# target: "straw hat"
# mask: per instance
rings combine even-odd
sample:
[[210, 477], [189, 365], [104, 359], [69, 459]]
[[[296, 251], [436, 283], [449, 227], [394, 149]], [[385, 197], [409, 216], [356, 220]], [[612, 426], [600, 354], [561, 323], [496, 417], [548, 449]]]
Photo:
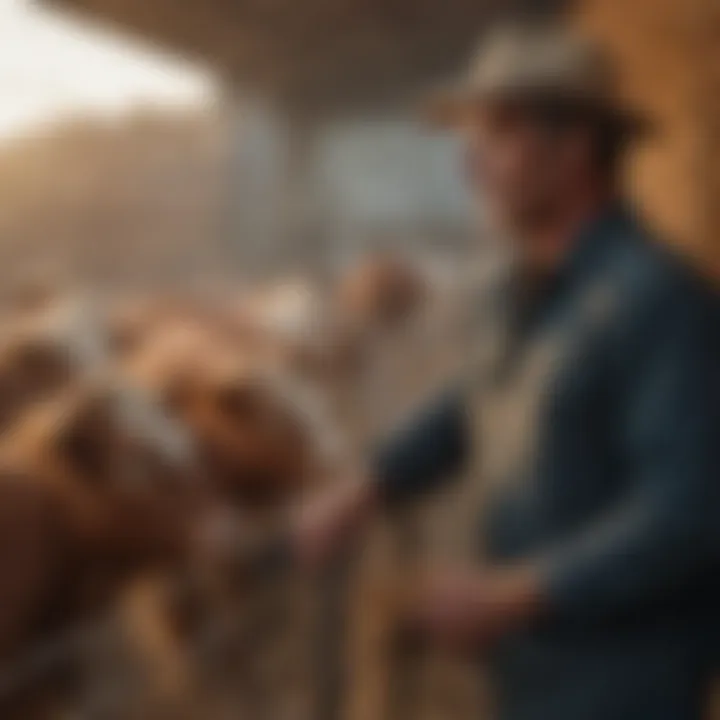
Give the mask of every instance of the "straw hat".
[[429, 95], [423, 111], [433, 124], [455, 126], [470, 108], [502, 102], [569, 106], [584, 110], [628, 136], [642, 135], [652, 128], [649, 118], [620, 98], [615, 70], [604, 50], [588, 38], [561, 26], [505, 27], [492, 32], [475, 54], [465, 75], [460, 81], [437, 89]]

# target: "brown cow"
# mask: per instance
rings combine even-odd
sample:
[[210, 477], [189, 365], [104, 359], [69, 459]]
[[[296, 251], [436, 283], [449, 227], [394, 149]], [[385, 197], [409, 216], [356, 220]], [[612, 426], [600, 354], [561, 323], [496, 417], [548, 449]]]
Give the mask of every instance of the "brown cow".
[[[187, 558], [195, 540], [195, 519], [204, 515], [198, 497], [192, 446], [187, 434], [137, 392], [110, 382], [72, 390], [28, 414], [7, 436], [0, 451], [0, 631], [0, 705], [3, 717], [11, 717], [12, 701], [19, 701], [18, 717], [31, 717], [26, 697], [14, 693], [25, 688], [14, 680], [20, 668], [25, 672], [62, 634], [106, 608], [133, 577], [152, 568], [173, 566]], [[34, 691], [32, 697], [44, 703], [45, 697]]]
[[225, 313], [218, 304], [203, 299], [163, 295], [159, 296], [125, 298], [113, 304], [108, 314], [108, 329], [109, 341], [113, 351], [120, 356], [129, 356], [142, 350], [146, 342], [153, 342], [156, 334], [182, 330], [202, 331], [218, 335], [222, 332], [229, 334], [231, 329], [239, 333], [239, 327], [232, 326], [224, 317]]
[[[259, 530], [261, 541], [267, 527], [272, 535], [273, 521], [306, 485], [322, 475], [324, 469], [313, 393], [308, 397], [284, 375], [255, 364], [252, 350], [217, 342], [196, 328], [174, 326], [159, 334], [127, 363], [130, 373], [143, 385], [164, 400], [168, 409], [191, 429], [214, 492], [231, 501], [241, 532], [249, 527]], [[211, 665], [230, 648], [242, 653], [244, 627], [253, 626], [252, 615], [263, 601], [223, 563], [206, 563], [201, 577], [196, 576], [189, 603], [176, 603], [161, 592], [142, 597], [134, 609], [135, 624], [154, 627], [153, 633], [135, 633], [146, 657], [148, 649], [158, 677], [167, 677], [172, 693], [178, 688], [186, 695], [198, 692], [196, 687], [190, 690], [188, 681], [178, 681], [177, 646], [187, 649], [187, 661], [194, 669], [189, 675], [197, 679], [209, 656]], [[205, 652], [194, 653], [194, 639], [208, 635], [218, 637]], [[213, 671], [214, 681], [199, 691], [208, 703], [205, 693], [211, 686], [213, 702], [219, 701], [218, 673]]]
[[241, 507], [247, 509], [269, 508], [296, 496], [317, 469], [312, 421], [307, 402], [290, 393], [286, 384], [264, 372], [247, 357], [244, 361], [237, 351], [218, 343], [214, 344], [202, 333], [189, 331], [185, 332], [169, 332], [148, 346], [128, 362], [131, 373], [139, 382], [162, 399], [168, 409], [190, 428], [211, 482], [221, 495], [231, 498]]

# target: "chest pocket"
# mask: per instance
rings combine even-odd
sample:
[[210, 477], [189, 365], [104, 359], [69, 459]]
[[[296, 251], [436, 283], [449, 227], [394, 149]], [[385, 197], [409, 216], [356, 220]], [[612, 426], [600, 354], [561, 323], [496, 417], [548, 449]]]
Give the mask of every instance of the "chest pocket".
[[471, 383], [471, 420], [473, 429], [475, 454], [472, 482], [482, 485], [481, 496], [501, 488], [515, 487], [526, 480], [537, 463], [538, 451], [547, 417], [545, 412], [550, 394], [556, 390], [558, 377], [574, 362], [580, 362], [583, 351], [605, 328], [613, 315], [615, 296], [607, 283], [597, 283], [588, 287], [520, 348], [514, 357], [509, 357], [506, 325], [501, 318], [495, 318], [485, 330], [473, 367]]

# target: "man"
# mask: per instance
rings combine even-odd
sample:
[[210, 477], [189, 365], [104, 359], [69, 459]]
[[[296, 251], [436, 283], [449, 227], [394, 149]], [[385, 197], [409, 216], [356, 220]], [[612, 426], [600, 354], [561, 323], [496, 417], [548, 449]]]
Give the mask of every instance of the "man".
[[699, 718], [707, 665], [707, 640], [714, 627], [714, 575], [720, 577], [720, 525], [716, 354], [711, 293], [654, 240], [620, 198], [619, 167], [625, 148], [647, 125], [616, 100], [608, 62], [594, 46], [557, 28], [527, 28], [501, 33], [482, 49], [463, 88], [432, 104], [436, 119], [453, 122], [468, 140], [470, 177], [496, 228], [509, 239], [513, 258], [508, 270], [486, 295], [477, 332], [481, 352], [468, 381], [432, 406], [376, 456], [365, 479], [348, 483], [302, 510], [296, 529], [296, 550], [303, 562], [318, 563], [378, 508], [427, 491], [469, 464], [485, 486], [481, 529], [483, 559], [476, 569], [433, 575], [418, 592], [410, 621], [433, 640], [483, 651], [491, 661], [501, 717], [507, 720], [679, 720]]

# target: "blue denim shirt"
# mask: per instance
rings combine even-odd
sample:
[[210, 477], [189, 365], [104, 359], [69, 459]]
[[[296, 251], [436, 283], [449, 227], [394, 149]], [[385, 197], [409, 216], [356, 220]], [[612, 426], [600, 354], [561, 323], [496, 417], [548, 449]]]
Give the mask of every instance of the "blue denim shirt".
[[[666, 250], [652, 241], [637, 220], [626, 210], [613, 207], [589, 225], [575, 244], [576, 250], [546, 293], [529, 306], [521, 307], [516, 293], [504, 286], [501, 302], [492, 304], [511, 327], [513, 353], [520, 357], [548, 333], [558, 334], [571, 349], [548, 378], [547, 399], [537, 420], [538, 450], [521, 480], [493, 493], [485, 512], [483, 544], [494, 562], [533, 560], [543, 575], [549, 613], [542, 625], [507, 639], [493, 656], [504, 718], [696, 718], [699, 677], [717, 632], [720, 609], [720, 451], [720, 314], [717, 296]], [[390, 503], [437, 487], [463, 467], [471, 454], [467, 406], [462, 391], [449, 391], [379, 451], [376, 463], [378, 484]], [[591, 288], [601, 288], [608, 301], [607, 318], [596, 327], [578, 310]]]

